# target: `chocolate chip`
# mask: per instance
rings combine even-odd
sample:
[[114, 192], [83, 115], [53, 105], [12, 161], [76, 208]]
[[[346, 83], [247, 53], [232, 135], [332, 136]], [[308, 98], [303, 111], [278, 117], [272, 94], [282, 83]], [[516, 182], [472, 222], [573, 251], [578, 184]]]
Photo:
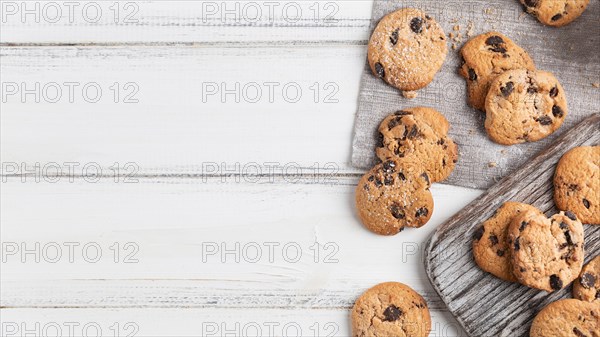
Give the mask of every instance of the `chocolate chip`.
[[576, 221], [577, 219], [576, 215], [572, 212], [570, 211], [566, 211], [565, 214], [569, 219]]
[[396, 203], [393, 203], [389, 208], [390, 211], [393, 217], [397, 219], [403, 219], [405, 218], [405, 214], [400, 205]]
[[553, 290], [558, 290], [562, 289], [563, 285], [563, 283], [559, 276], [555, 274], [553, 275], [551, 275], [549, 281], [550, 279], [550, 285]]
[[531, 86], [533, 87], [530, 87], [527, 89], [527, 93], [532, 94], [534, 94], [538, 92], [538, 88]]
[[493, 235], [490, 235], [489, 239], [492, 246], [493, 246], [499, 243], [498, 237], [496, 235], [492, 234]]
[[536, 121], [542, 125], [551, 125], [552, 123], [552, 119], [548, 116], [543, 116], [536, 118]]
[[538, 3], [539, 0], [525, 0], [525, 5], [529, 7], [536, 7]]
[[412, 113], [400, 110], [394, 113], [394, 115], [399, 116], [412, 115]]
[[499, 257], [503, 257], [505, 253], [505, 251], [503, 250], [497, 250], [497, 252], [496, 252]]
[[497, 36], [495, 35], [490, 37], [484, 42], [488, 45], [498, 45], [504, 43], [504, 40], [499, 36]]
[[394, 305], [390, 305], [383, 313], [385, 318], [384, 321], [392, 322], [398, 320], [402, 314], [403, 314], [401, 310]]
[[587, 289], [589, 289], [595, 286], [596, 278], [593, 274], [589, 273], [584, 273], [580, 278], [580, 282], [583, 287]]
[[557, 87], [556, 86], [552, 88], [549, 93], [552, 98], [556, 97], [558, 95], [558, 91], [559, 92]]
[[559, 13], [555, 15], [551, 18], [551, 21], [556, 21], [562, 18], [563, 15], [560, 13]]
[[445, 143], [445, 139], [443, 138], [439, 140], [438, 140], [437, 144], [440, 145], [444, 145]]
[[564, 230], [568, 229], [568, 225], [564, 222], [561, 222], [559, 226], [560, 228]]
[[590, 208], [590, 202], [586, 199], [584, 197], [583, 202], [584, 206], [588, 209]]
[[382, 64], [378, 62], [378, 63], [375, 64], [375, 69], [378, 77], [380, 78], [384, 78], [385, 76], [385, 70]]
[[427, 173], [424, 172], [424, 173], [420, 176], [424, 178], [428, 185], [431, 184], [430, 181], [429, 177], [428, 177]]
[[415, 215], [415, 217], [427, 216], [429, 212], [427, 208], [423, 207], [418, 209]]
[[398, 174], [400, 179], [404, 181], [406, 180], [406, 179], [405, 175], [401, 172]]
[[565, 231], [564, 233], [566, 241], [569, 246], [573, 246], [574, 244], [574, 242], [573, 242], [569, 231]]
[[519, 251], [520, 249], [520, 239], [519, 237], [515, 240], [514, 245], [514, 249], [515, 251]]
[[382, 188], [383, 184], [381, 180], [377, 179], [376, 178], [375, 183], [376, 187], [380, 188], [381, 186]]
[[526, 227], [529, 224], [525, 221], [524, 220], [521, 224], [520, 229], [519, 227], [519, 231], [523, 231]]
[[573, 328], [573, 333], [578, 337], [589, 337], [586, 335], [582, 332], [576, 327]]
[[399, 36], [398, 33], [399, 33], [399, 29], [397, 29], [393, 31], [390, 37], [390, 42], [395, 46], [397, 44]]
[[384, 181], [384, 185], [389, 186], [394, 184], [394, 180], [393, 176], [385, 176]]
[[401, 124], [402, 117], [396, 117], [389, 121], [388, 126], [388, 130], [390, 130], [397, 126]]
[[481, 239], [483, 235], [485, 230], [483, 226], [481, 226], [474, 232], [473, 237], [474, 240], [479, 240]]
[[413, 139], [417, 137], [419, 133], [419, 130], [417, 126], [415, 125], [414, 124], [407, 136], [408, 139]]
[[369, 182], [373, 182], [375, 179], [375, 177], [374, 176], [370, 176], [368, 179]]
[[512, 82], [507, 82], [505, 86], [500, 89], [504, 97], [507, 97], [513, 92], [514, 88], [514, 83]]
[[474, 70], [474, 69], [469, 68], [468, 73], [469, 75], [469, 79], [472, 81], [476, 81], [478, 77], [477, 76], [477, 75]]
[[416, 17], [411, 20], [410, 25], [411, 30], [415, 33], [421, 33], [423, 29], [423, 19], [419, 17]]
[[386, 161], [382, 166], [384, 171], [387, 173], [393, 173], [395, 172], [396, 164], [394, 161]]
[[554, 105], [552, 109], [552, 112], [555, 117], [562, 117], [564, 114], [563, 110], [560, 107], [556, 105]]
[[489, 50], [491, 50], [495, 52], [502, 53], [506, 53], [507, 49], [500, 45], [505, 43], [504, 42], [504, 41], [501, 37], [497, 36], [492, 36], [487, 39], [485, 43], [493, 47]]

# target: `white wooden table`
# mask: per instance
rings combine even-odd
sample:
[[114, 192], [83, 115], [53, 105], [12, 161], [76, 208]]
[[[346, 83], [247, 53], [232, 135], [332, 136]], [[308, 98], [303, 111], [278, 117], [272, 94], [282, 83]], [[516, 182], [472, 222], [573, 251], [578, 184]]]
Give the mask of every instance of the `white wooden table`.
[[423, 269], [422, 252], [426, 240], [436, 227], [482, 192], [443, 185], [432, 187], [436, 206], [432, 221], [420, 230], [408, 230], [395, 237], [379, 237], [362, 228], [353, 209], [353, 190], [362, 172], [348, 165], [360, 75], [364, 66], [372, 1], [75, 1], [69, 2], [1, 1], [0, 68], [2, 91], [0, 122], [2, 175], [1, 194], [1, 336], [349, 336], [349, 310], [359, 293], [380, 282], [392, 280], [407, 283], [429, 299], [434, 323], [431, 337], [465, 335], [432, 290]]

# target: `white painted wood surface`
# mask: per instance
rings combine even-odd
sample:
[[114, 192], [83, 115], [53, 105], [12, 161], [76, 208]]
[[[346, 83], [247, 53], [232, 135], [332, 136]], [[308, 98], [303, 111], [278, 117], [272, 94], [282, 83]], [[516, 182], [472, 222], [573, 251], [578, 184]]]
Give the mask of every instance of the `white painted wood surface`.
[[[294, 2], [304, 9], [302, 19], [292, 23], [285, 14], [252, 22], [241, 14], [240, 18], [197, 15], [216, 2], [154, 1], [130, 2], [137, 5], [136, 23], [115, 22], [110, 8], [115, 2], [97, 2], [105, 14], [94, 24], [79, 15], [55, 23], [5, 14], [11, 1], [2, 1], [0, 143], [2, 167], [0, 230], [2, 253], [0, 299], [3, 334], [24, 335], [24, 329], [39, 329], [41, 335], [61, 325], [61, 335], [68, 336], [70, 322], [77, 322], [76, 335], [85, 335], [82, 329], [100, 326], [103, 336], [168, 336], [295, 335], [299, 326], [302, 336], [348, 336], [350, 306], [361, 292], [378, 282], [394, 280], [409, 284], [427, 298], [433, 310], [433, 336], [464, 336], [432, 290], [421, 263], [423, 246], [435, 227], [479, 195], [481, 191], [434, 185], [435, 212], [429, 225], [391, 238], [375, 236], [362, 228], [353, 211], [353, 188], [362, 172], [348, 166], [359, 79], [365, 60], [371, 1], [321, 1], [275, 2], [278, 8]], [[219, 93], [202, 97], [215, 83], [230, 88], [240, 85], [240, 103], [229, 93], [223, 103]], [[287, 84], [301, 88], [303, 93], [295, 104], [279, 89]], [[26, 90], [39, 83], [39, 104], [32, 93], [22, 96], [23, 82]], [[255, 104], [251, 91], [256, 82], [264, 94]], [[97, 103], [88, 102], [98, 86], [103, 92]], [[337, 10], [334, 21], [323, 19], [332, 8]], [[314, 6], [320, 7], [320, 20], [314, 20]], [[267, 82], [276, 89], [270, 101]], [[80, 90], [86, 85], [91, 88], [86, 97]], [[56, 87], [63, 93], [54, 104]], [[75, 88], [70, 103], [69, 86]], [[50, 2], [40, 2], [41, 11]]]

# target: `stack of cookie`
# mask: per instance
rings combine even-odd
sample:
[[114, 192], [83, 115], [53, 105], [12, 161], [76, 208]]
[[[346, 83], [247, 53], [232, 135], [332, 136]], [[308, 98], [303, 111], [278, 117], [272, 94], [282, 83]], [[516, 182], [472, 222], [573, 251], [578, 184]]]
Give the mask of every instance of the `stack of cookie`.
[[600, 194], [600, 146], [578, 147], [567, 152], [558, 163], [554, 179], [556, 204], [561, 212], [548, 218], [539, 210], [533, 206], [516, 202], [507, 202], [500, 207], [492, 217], [484, 222], [473, 234], [473, 251], [475, 262], [484, 270], [506, 281], [517, 281], [527, 286], [551, 292], [562, 289], [572, 282], [581, 274], [581, 279], [574, 288], [577, 293], [576, 297], [594, 298], [599, 295], [595, 281], [595, 273], [581, 272], [584, 258], [584, 238], [582, 222], [590, 224], [600, 225], [600, 215], [598, 201]]
[[506, 145], [537, 141], [550, 135], [562, 125], [567, 113], [567, 104], [564, 90], [554, 75], [548, 72], [536, 70], [534, 63], [529, 55], [509, 38], [498, 32], [489, 32], [475, 37], [467, 42], [461, 50], [462, 63], [458, 73], [467, 80], [468, 104], [477, 109], [486, 112], [485, 128], [490, 139], [499, 144]]
[[427, 223], [433, 212], [433, 199], [430, 190], [431, 183], [445, 180], [454, 169], [458, 156], [458, 147], [448, 135], [449, 124], [445, 117], [434, 109], [423, 107], [416, 107], [394, 113], [383, 120], [379, 128], [381, 142], [376, 151], [377, 155], [382, 162], [363, 176], [356, 189], [356, 206], [360, 220], [370, 230], [381, 235], [395, 235], [407, 227], [420, 227]]

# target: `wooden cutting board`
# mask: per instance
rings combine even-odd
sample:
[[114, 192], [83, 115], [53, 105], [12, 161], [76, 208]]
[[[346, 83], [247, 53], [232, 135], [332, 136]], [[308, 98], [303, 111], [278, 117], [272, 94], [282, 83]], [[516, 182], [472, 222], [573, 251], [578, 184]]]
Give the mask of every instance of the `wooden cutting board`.
[[[600, 114], [595, 114], [575, 126], [515, 172], [498, 183], [439, 227], [428, 242], [424, 262], [430, 281], [451, 312], [471, 337], [496, 336], [528, 336], [531, 323], [538, 312], [548, 304], [559, 299], [571, 297], [571, 286], [551, 294], [514, 283], [505, 282], [481, 270], [473, 261], [471, 245], [473, 232], [484, 220], [488, 219], [501, 204], [510, 200], [532, 204], [549, 215], [557, 212], [553, 200], [553, 189], [552, 180], [557, 162], [567, 151], [577, 146], [600, 145]], [[600, 253], [600, 226], [584, 225], [586, 262]]]

